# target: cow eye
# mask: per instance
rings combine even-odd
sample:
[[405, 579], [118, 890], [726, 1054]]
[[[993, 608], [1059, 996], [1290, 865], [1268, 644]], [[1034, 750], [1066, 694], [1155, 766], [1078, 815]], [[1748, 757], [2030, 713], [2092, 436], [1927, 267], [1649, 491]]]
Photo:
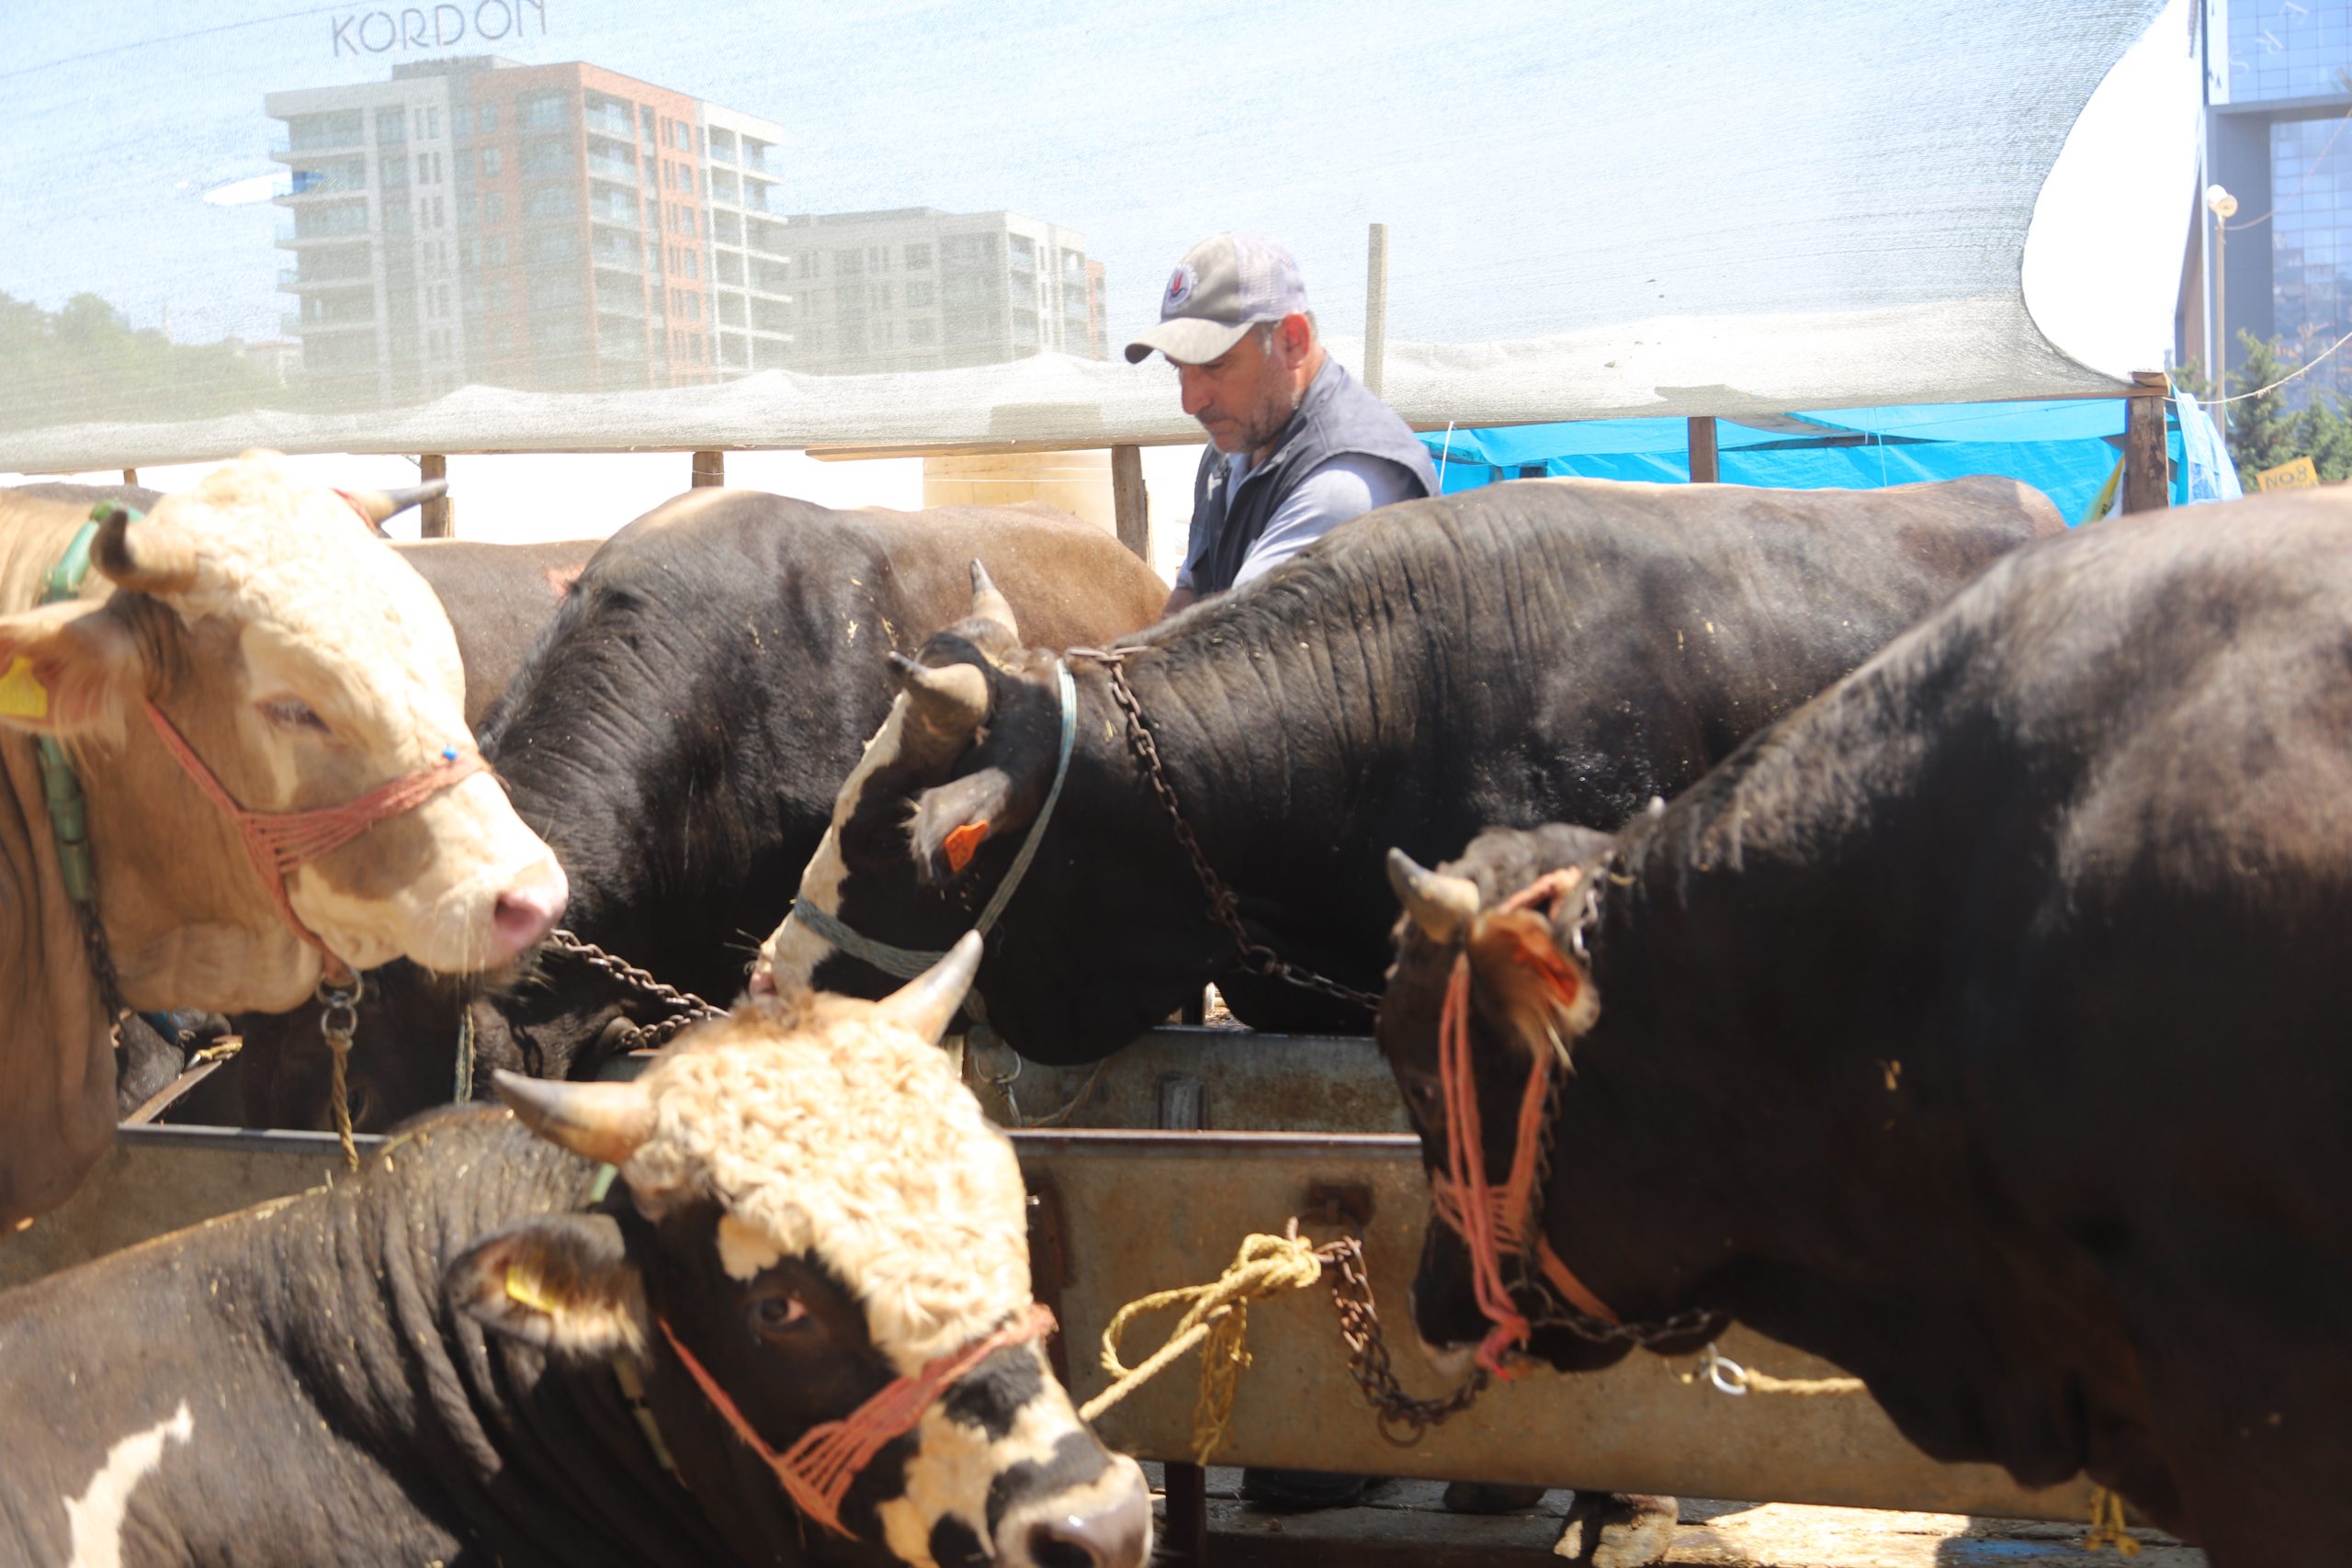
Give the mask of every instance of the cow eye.
[[1434, 1077], [1415, 1071], [1399, 1070], [1397, 1077], [1410, 1110], [1417, 1121], [1428, 1124], [1442, 1119], [1443, 1097], [1438, 1081]]
[[329, 728], [313, 709], [300, 699], [289, 696], [271, 699], [258, 703], [256, 706], [266, 718], [280, 728], [326, 733]]
[[796, 1331], [812, 1321], [806, 1306], [797, 1297], [787, 1294], [763, 1295], [753, 1303], [752, 1310], [755, 1326], [762, 1335], [772, 1336]]

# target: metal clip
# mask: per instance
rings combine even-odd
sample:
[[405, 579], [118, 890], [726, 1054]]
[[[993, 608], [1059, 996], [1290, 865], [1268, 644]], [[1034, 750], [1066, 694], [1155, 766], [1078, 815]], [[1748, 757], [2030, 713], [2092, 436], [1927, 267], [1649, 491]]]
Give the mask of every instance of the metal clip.
[[1710, 1341], [1704, 1350], [1704, 1371], [1710, 1382], [1717, 1391], [1730, 1396], [1739, 1397], [1748, 1394], [1748, 1371], [1739, 1363], [1721, 1355], [1715, 1344]]

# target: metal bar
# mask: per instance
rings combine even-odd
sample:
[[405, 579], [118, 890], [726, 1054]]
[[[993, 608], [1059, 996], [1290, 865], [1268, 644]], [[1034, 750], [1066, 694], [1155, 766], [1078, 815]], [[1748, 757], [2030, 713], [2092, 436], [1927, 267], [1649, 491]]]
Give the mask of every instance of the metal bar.
[[1140, 448], [1130, 445], [1111, 447], [1111, 470], [1115, 531], [1120, 543], [1148, 564], [1151, 559], [1151, 539], [1148, 493], [1141, 465]]
[[1695, 483], [1719, 483], [1718, 433], [1713, 416], [1694, 416], [1688, 419], [1689, 482]]
[[694, 452], [691, 460], [690, 488], [724, 487], [724, 452], [719, 450], [699, 449]]
[[2162, 371], [2144, 371], [2134, 374], [2140, 391], [2127, 400], [2124, 447], [2123, 511], [2128, 513], [2166, 509], [2170, 503], [2170, 480], [2166, 436], [2166, 380]]
[[[421, 536], [424, 538], [447, 538], [454, 536], [454, 516], [452, 503], [447, 493], [422, 504], [419, 513]], [[424, 481], [447, 480], [447, 455], [426, 454], [419, 457], [420, 479]]]
[[1388, 284], [1388, 227], [1383, 222], [1369, 225], [1367, 293], [1363, 373], [1363, 384], [1377, 397], [1382, 393], [1385, 371], [1385, 321]]
[[1161, 1549], [1167, 1556], [1192, 1568], [1208, 1568], [1208, 1530], [1205, 1470], [1190, 1462], [1170, 1461], [1164, 1466], [1165, 1539]]
[[[1407, 1450], [1384, 1442], [1348, 1373], [1329, 1300], [1321, 1288], [1258, 1305], [1249, 1318], [1250, 1370], [1241, 1380], [1221, 1463], [2067, 1520], [2086, 1517], [2087, 1483], [2029, 1492], [1989, 1465], [1939, 1465], [1908, 1445], [1866, 1396], [1731, 1399], [1668, 1374], [1679, 1369], [1638, 1352], [1609, 1371], [1563, 1378], [1541, 1373], [1492, 1388], [1477, 1404]], [[1116, 1308], [1158, 1288], [1217, 1278], [1249, 1233], [1279, 1233], [1293, 1214], [1319, 1237], [1345, 1209], [1357, 1213], [1402, 1376], [1417, 1394], [1439, 1393], [1437, 1377], [1413, 1356], [1405, 1287], [1415, 1269], [1429, 1205], [1418, 1141], [1408, 1136], [1055, 1130], [1012, 1134], [1032, 1189], [1054, 1191], [1064, 1281], [1059, 1315], [1072, 1348], [1072, 1394], [1084, 1400], [1108, 1381], [1090, 1354]], [[344, 1178], [332, 1135], [127, 1127], [67, 1204], [0, 1245], [0, 1286], [15, 1285], [181, 1226]], [[1170, 1461], [1170, 1544], [1190, 1528], [1179, 1465], [1191, 1463], [1196, 1374], [1182, 1367], [1126, 1398], [1102, 1420], [1105, 1440], [1138, 1457]], [[1723, 1354], [1782, 1377], [1826, 1376], [1826, 1364], [1744, 1329], [1724, 1337]], [[359, 1140], [370, 1158], [385, 1140]]]

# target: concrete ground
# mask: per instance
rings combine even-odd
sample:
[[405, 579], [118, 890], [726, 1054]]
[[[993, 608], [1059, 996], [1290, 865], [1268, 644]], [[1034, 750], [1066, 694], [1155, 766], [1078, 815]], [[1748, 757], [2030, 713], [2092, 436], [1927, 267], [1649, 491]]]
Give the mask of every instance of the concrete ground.
[[[1277, 1513], [1240, 1502], [1237, 1469], [1212, 1467], [1208, 1474], [1211, 1568], [1534, 1568], [1574, 1561], [1611, 1568], [1634, 1568], [1606, 1551], [1595, 1559], [1589, 1519], [1578, 1531], [1581, 1555], [1555, 1554], [1569, 1524], [1576, 1494], [1555, 1489], [1528, 1512], [1487, 1517], [1444, 1513], [1437, 1482], [1381, 1482], [1362, 1506], [1302, 1513]], [[1671, 1547], [1655, 1562], [1675, 1568], [2086, 1568], [2124, 1561], [2112, 1550], [2087, 1556], [2081, 1547], [2088, 1524], [2056, 1524], [1928, 1514], [1683, 1498]], [[2132, 1568], [2204, 1568], [2204, 1554], [2153, 1530], [2139, 1530]], [[1157, 1491], [1159, 1466], [1146, 1467]]]

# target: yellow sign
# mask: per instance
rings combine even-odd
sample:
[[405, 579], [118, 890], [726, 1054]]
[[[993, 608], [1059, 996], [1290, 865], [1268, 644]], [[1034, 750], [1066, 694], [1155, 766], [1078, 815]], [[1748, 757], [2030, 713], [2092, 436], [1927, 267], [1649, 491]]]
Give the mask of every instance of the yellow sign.
[[2257, 489], [2262, 491], [2303, 488], [2316, 488], [2320, 482], [2312, 458], [2307, 456], [2297, 457], [2287, 463], [2258, 472], [2256, 476]]

